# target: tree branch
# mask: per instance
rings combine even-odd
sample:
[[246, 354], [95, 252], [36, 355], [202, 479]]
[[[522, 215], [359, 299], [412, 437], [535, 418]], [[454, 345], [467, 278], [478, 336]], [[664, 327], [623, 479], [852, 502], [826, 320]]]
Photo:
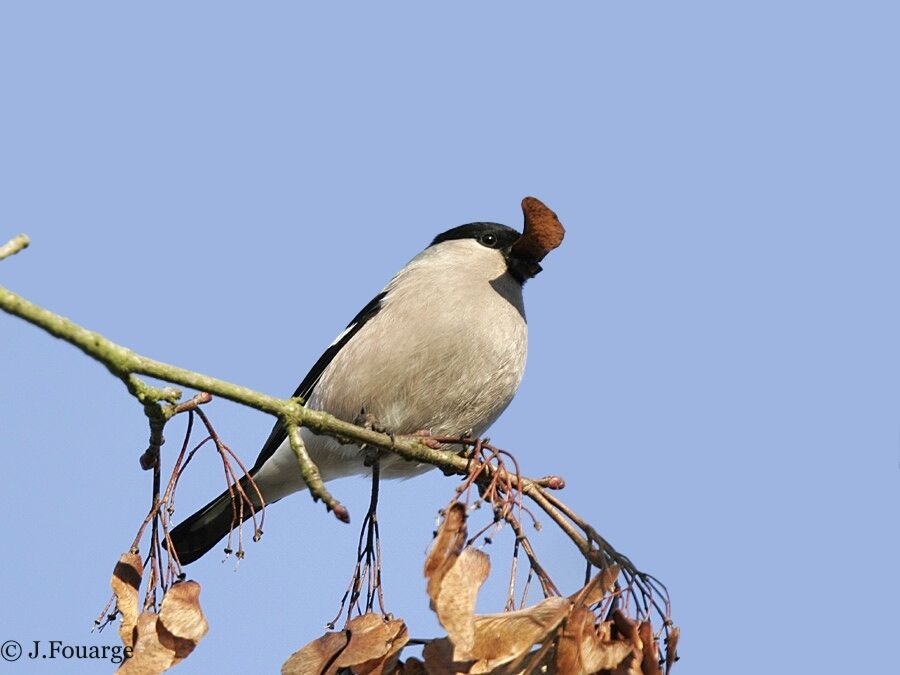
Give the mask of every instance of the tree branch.
[[318, 468], [308, 454], [297, 424], [287, 421], [285, 425], [291, 447], [298, 460], [301, 475], [316, 500], [322, 499], [328, 511], [333, 511], [338, 519], [349, 524], [350, 518], [348, 510], [333, 497], [325, 486]]
[[19, 252], [28, 247], [30, 240], [28, 236], [24, 234], [20, 234], [2, 246], [0, 246], [0, 261]]

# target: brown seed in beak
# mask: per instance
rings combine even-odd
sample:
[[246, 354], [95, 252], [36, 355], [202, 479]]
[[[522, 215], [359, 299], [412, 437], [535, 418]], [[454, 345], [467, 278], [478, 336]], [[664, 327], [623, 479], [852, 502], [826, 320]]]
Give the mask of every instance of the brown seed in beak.
[[565, 231], [556, 214], [538, 199], [530, 196], [523, 199], [522, 206], [524, 217], [524, 231], [522, 236], [516, 241], [511, 250], [511, 255], [519, 258], [539, 262], [552, 250], [560, 245], [564, 237]]

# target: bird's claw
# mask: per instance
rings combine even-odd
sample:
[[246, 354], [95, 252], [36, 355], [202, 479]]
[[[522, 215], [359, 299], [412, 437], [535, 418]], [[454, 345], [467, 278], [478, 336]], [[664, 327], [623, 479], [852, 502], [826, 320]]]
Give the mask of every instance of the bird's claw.
[[354, 424], [375, 432], [382, 433], [389, 433], [374, 414], [368, 412], [363, 408], [355, 419]]
[[431, 449], [437, 450], [442, 448], [444, 444], [435, 439], [430, 431], [426, 429], [422, 429], [417, 431], [410, 435], [411, 436], [419, 440], [422, 444]]

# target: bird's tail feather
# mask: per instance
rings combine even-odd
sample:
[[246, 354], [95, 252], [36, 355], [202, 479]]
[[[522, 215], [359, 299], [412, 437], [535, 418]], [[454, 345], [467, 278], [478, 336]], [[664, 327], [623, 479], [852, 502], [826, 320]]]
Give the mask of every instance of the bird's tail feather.
[[[251, 518], [251, 511], [245, 503], [242, 514], [240, 514], [234, 512], [232, 495], [227, 490], [175, 527], [169, 534], [179, 562], [183, 565], [190, 564], [205, 554], [232, 530], [232, 523], [237, 526], [237, 519], [242, 515], [242, 520]], [[245, 491], [249, 496], [255, 492], [245, 477], [240, 482]], [[253, 498], [254, 508], [258, 509], [257, 498]]]

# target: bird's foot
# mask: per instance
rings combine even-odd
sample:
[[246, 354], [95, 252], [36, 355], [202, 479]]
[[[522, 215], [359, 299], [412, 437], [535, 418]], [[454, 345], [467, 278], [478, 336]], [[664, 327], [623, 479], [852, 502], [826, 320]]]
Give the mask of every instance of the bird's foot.
[[[385, 433], [390, 436], [392, 446], [395, 440], [395, 434], [385, 428], [374, 414], [368, 412], [363, 408], [360, 413], [354, 421], [355, 425], [380, 433]], [[365, 452], [364, 461], [364, 466], [373, 466], [384, 453], [381, 449], [371, 447], [364, 443], [360, 448]]]
[[411, 437], [418, 440], [427, 447], [431, 449], [441, 449], [444, 445], [434, 437], [430, 430], [426, 429], [421, 429], [409, 435]]
[[363, 408], [355, 419], [354, 424], [375, 432], [382, 433], [389, 433], [387, 429], [381, 424], [376, 415], [368, 412]]

